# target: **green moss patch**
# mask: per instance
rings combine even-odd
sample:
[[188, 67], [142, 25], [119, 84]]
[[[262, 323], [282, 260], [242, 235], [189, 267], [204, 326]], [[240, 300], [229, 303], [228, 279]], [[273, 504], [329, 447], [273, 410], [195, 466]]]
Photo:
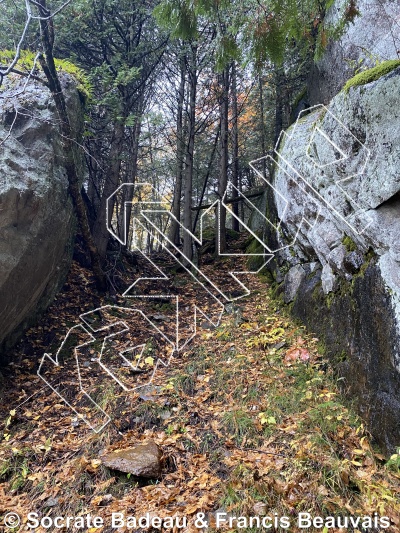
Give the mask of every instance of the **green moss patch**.
[[396, 68], [400, 66], [400, 59], [391, 60], [385, 61], [375, 67], [359, 73], [352, 78], [347, 81], [342, 90], [347, 94], [351, 88], [367, 84], [372, 82], [387, 74]]
[[[92, 88], [88, 79], [83, 70], [76, 65], [65, 59], [55, 59], [55, 65], [58, 70], [70, 74], [77, 82], [77, 90], [86, 97], [90, 98], [92, 92]], [[42, 71], [39, 61], [35, 61], [36, 54], [28, 50], [22, 50], [18, 61], [15, 68], [27, 74], [31, 72], [33, 68], [37, 69], [38, 71]], [[9, 65], [14, 58], [16, 52], [9, 50], [0, 50], [0, 64]]]
[[345, 247], [348, 252], [356, 251], [357, 247], [354, 241], [349, 236], [345, 235], [342, 240], [342, 243]]
[[262, 245], [257, 239], [253, 239], [247, 247], [246, 250], [246, 254], [248, 254], [247, 265], [250, 270], [256, 270], [260, 268], [265, 262], [264, 255], [265, 249]]

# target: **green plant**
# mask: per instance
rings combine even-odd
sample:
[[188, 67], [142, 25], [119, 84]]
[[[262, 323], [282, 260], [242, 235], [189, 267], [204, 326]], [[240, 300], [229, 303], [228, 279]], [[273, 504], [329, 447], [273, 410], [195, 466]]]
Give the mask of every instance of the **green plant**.
[[242, 438], [246, 435], [248, 436], [254, 433], [254, 423], [252, 418], [244, 410], [239, 408], [225, 413], [223, 416], [223, 422], [224, 426], [229, 433], [233, 435], [238, 439]]
[[188, 374], [180, 374], [174, 378], [173, 386], [175, 391], [178, 393], [182, 391], [185, 394], [189, 395], [193, 395], [195, 391], [195, 386], [196, 382], [192, 375]]
[[240, 494], [236, 491], [233, 485], [235, 484], [229, 484], [225, 486], [223, 495], [221, 498], [220, 503], [222, 507], [226, 508], [230, 508], [237, 505], [241, 502], [242, 499]]
[[36, 453], [30, 448], [22, 448], [18, 450], [14, 449], [11, 457], [4, 460], [0, 465], [0, 481], [8, 481], [9, 490], [13, 491], [17, 491], [22, 488], [26, 484], [28, 476], [31, 473], [30, 462]]
[[392, 455], [385, 465], [387, 469], [396, 473], [400, 473], [400, 448], [399, 446], [396, 453]]
[[165, 433], [170, 436], [171, 435], [174, 433], [175, 429], [174, 425], [170, 424], [169, 424], [165, 430]]

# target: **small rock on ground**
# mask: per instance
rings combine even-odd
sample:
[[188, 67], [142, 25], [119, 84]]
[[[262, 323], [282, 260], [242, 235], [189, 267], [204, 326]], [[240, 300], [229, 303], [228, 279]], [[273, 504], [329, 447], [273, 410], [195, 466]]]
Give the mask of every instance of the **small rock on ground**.
[[107, 467], [112, 469], [131, 474], [138, 477], [151, 478], [158, 478], [161, 473], [161, 461], [162, 453], [157, 444], [153, 440], [133, 447], [114, 451], [104, 454], [101, 458], [102, 463]]

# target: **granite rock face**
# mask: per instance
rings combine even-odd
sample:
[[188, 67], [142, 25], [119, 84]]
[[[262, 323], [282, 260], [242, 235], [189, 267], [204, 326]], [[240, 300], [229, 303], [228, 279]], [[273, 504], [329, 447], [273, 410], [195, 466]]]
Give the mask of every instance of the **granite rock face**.
[[[353, 76], [355, 72], [360, 66], [371, 67], [378, 61], [398, 58], [400, 49], [399, 18], [398, 2], [391, 0], [358, 0], [357, 5], [360, 15], [356, 17], [353, 22], [348, 24], [342, 37], [338, 41], [334, 41], [329, 44], [322, 59], [313, 67], [308, 84], [309, 88], [309, 102], [313, 104], [322, 103], [327, 104], [340, 90], [346, 81]], [[326, 25], [335, 25], [345, 11], [349, 3], [348, 0], [337, 0], [328, 11], [325, 19]]]
[[276, 253], [270, 264], [277, 284], [283, 279], [280, 289], [286, 302], [291, 302], [292, 311], [325, 341], [327, 352], [336, 362], [343, 379], [344, 388], [357, 398], [359, 406], [377, 440], [389, 451], [400, 445], [400, 147], [400, 67], [382, 78], [363, 86], [350, 89], [349, 94], [339, 93], [327, 108], [320, 106], [300, 116], [298, 120], [283, 136], [275, 156], [274, 186], [275, 222], [279, 227], [270, 240]]
[[[64, 279], [71, 260], [75, 226], [72, 204], [68, 195], [68, 185], [63, 163], [62, 141], [58, 133], [58, 117], [50, 93], [44, 86], [32, 81], [25, 86], [25, 80], [7, 79], [0, 91], [0, 311], [0, 360], [7, 361], [6, 352], [41, 311], [49, 305]], [[63, 82], [72, 124], [79, 135], [83, 119], [82, 105], [74, 83], [69, 77], [63, 75]]]

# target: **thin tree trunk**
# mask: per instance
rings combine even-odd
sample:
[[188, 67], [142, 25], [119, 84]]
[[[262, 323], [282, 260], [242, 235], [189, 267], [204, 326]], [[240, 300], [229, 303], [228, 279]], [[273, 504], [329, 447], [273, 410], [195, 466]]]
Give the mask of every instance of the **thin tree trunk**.
[[[236, 62], [233, 62], [232, 67], [232, 110], [233, 114], [232, 133], [233, 134], [232, 141], [233, 160], [232, 177], [232, 184], [233, 186], [232, 195], [234, 199], [238, 196], [239, 170], [239, 150], [238, 127], [238, 111], [237, 88], [237, 81]], [[235, 217], [239, 217], [239, 206], [238, 202], [234, 202], [233, 207], [233, 213], [236, 216], [232, 217], [232, 230], [239, 232], [240, 228], [239, 220]]]
[[[188, 62], [189, 72], [189, 109], [188, 132], [188, 142], [185, 160], [185, 173], [184, 196], [184, 201], [183, 222], [185, 229], [192, 233], [192, 203], [193, 181], [194, 143], [195, 145], [195, 130], [197, 81], [197, 50], [196, 45], [191, 45], [191, 55]], [[184, 232], [183, 237], [183, 253], [186, 258], [192, 260], [193, 250], [191, 233]]]
[[106, 177], [101, 197], [100, 204], [93, 230], [93, 237], [97, 247], [101, 259], [104, 260], [106, 256], [107, 248], [109, 241], [110, 235], [107, 229], [107, 222], [111, 225], [113, 214], [113, 210], [115, 202], [114, 196], [109, 203], [108, 213], [107, 210], [107, 199], [115, 192], [119, 185], [120, 178], [121, 158], [122, 149], [124, 137], [124, 124], [122, 120], [118, 120], [114, 125], [114, 130], [109, 157], [110, 157], [110, 163]]
[[[142, 126], [143, 112], [143, 101], [141, 100], [135, 123], [133, 136], [130, 155], [130, 174], [125, 182], [133, 184], [134, 186], [137, 177], [138, 165], [139, 145]], [[121, 211], [122, 215], [126, 209], [125, 219], [120, 221], [120, 228], [124, 224], [126, 224], [124, 228], [128, 249], [130, 249], [132, 238], [130, 232], [132, 213], [132, 201], [134, 193], [134, 187], [125, 188], [123, 195], [123, 205]]]
[[259, 126], [260, 130], [260, 138], [262, 154], [263, 159], [262, 160], [262, 164], [263, 176], [265, 180], [267, 176], [266, 161], [265, 157], [266, 155], [266, 147], [265, 130], [264, 107], [263, 83], [262, 77], [260, 76], [258, 77], [259, 95], [259, 102], [260, 114], [259, 112], [260, 122]]
[[[221, 88], [220, 105], [220, 147], [221, 151], [220, 158], [220, 170], [218, 188], [219, 199], [221, 200], [225, 193], [227, 187], [228, 177], [228, 130], [229, 126], [228, 122], [229, 104], [229, 65], [224, 70], [220, 77]], [[217, 219], [216, 224], [217, 224], [216, 231], [217, 246], [216, 249], [221, 253], [225, 253], [227, 248], [226, 237], [226, 209], [220, 204], [220, 215]]]
[[53, 97], [58, 115], [60, 119], [60, 130], [62, 138], [65, 160], [64, 164], [68, 179], [69, 189], [84, 242], [88, 249], [90, 255], [93, 272], [95, 276], [97, 285], [100, 290], [105, 291], [107, 286], [105, 275], [102, 269], [101, 261], [99, 253], [92, 236], [89, 225], [85, 204], [81, 194], [81, 185], [77, 168], [77, 147], [74, 141], [74, 135], [69, 118], [63, 92], [55, 65], [53, 53], [53, 40], [52, 19], [48, 18], [49, 14], [45, 0], [40, 0], [36, 3], [39, 4], [41, 38], [44, 54], [40, 59], [41, 65], [48, 82], [49, 88]]
[[[211, 171], [214, 158], [218, 142], [220, 133], [220, 129], [218, 128], [216, 133], [214, 142], [207, 170], [206, 176], [204, 181], [202, 190], [198, 204], [201, 206], [203, 201]], [[196, 212], [195, 219], [193, 225], [193, 233], [195, 233], [199, 216], [200, 210], [199, 208]]]
[[176, 176], [172, 209], [172, 213], [176, 220], [172, 219], [169, 234], [169, 240], [178, 247], [180, 243], [180, 233], [179, 229], [182, 189], [183, 176], [184, 148], [185, 142], [184, 138], [183, 117], [183, 108], [185, 92], [185, 84], [186, 80], [185, 71], [185, 58], [181, 56], [180, 67], [180, 83], [178, 91], [177, 124], [177, 144], [176, 148], [177, 152], [176, 159]]
[[275, 90], [276, 94], [275, 105], [275, 135], [274, 144], [276, 145], [280, 135], [283, 128], [283, 94], [285, 81], [285, 77], [284, 72], [282, 67], [277, 67], [275, 70]]

